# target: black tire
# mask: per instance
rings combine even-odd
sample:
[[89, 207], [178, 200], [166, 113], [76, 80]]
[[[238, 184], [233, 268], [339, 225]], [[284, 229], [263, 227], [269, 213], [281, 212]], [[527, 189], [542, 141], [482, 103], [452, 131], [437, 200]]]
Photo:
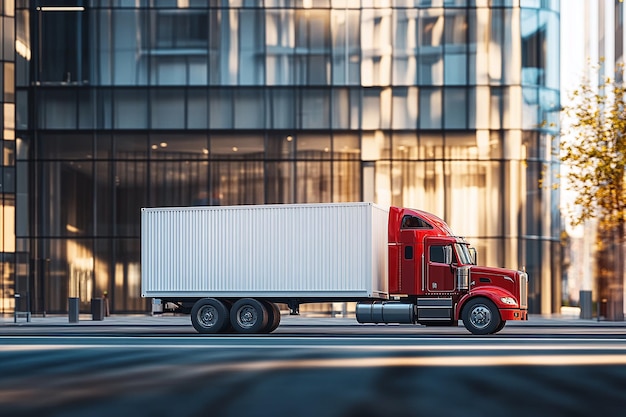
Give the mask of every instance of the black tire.
[[191, 321], [193, 326], [199, 333], [210, 334], [221, 333], [229, 326], [229, 312], [227, 307], [219, 300], [211, 298], [205, 298], [197, 301], [193, 306], [191, 310]]
[[262, 333], [271, 333], [279, 326], [281, 318], [281, 314], [280, 310], [276, 304], [268, 301], [262, 301], [265, 306], [268, 313], [268, 321], [267, 325], [265, 329], [263, 329]]
[[465, 328], [473, 334], [480, 335], [484, 335], [494, 333], [498, 328], [502, 322], [499, 311], [495, 304], [491, 301], [485, 298], [476, 298], [471, 300], [463, 307], [462, 318]]
[[255, 299], [246, 298], [236, 301], [233, 305], [230, 312], [230, 321], [233, 328], [236, 332], [249, 334], [262, 332], [267, 326], [269, 315], [267, 310], [263, 303]]
[[502, 330], [505, 326], [506, 325], [506, 321], [505, 320], [501, 320], [500, 325], [490, 334], [494, 334], [497, 333]]

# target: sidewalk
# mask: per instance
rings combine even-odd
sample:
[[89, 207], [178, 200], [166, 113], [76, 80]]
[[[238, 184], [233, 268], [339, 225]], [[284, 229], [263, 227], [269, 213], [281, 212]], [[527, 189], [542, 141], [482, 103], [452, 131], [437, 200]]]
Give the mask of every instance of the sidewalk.
[[[127, 315], [119, 315], [115, 314], [98, 321], [92, 320], [91, 314], [81, 314], [78, 323], [70, 323], [67, 315], [32, 315], [30, 323], [23, 317], [18, 318], [15, 324], [13, 315], [0, 315], [0, 326], [19, 326], [38, 327], [49, 326], [53, 327], [66, 326], [119, 326], [123, 327], [152, 326], [191, 326], [190, 317], [186, 315], [176, 315], [169, 313], [158, 315], [139, 314]], [[553, 315], [529, 315], [529, 321], [508, 321], [506, 326], [527, 327], [537, 326], [550, 327], [617, 327], [626, 328], [626, 321], [618, 322], [593, 319], [589, 320], [583, 320], [571, 314], [557, 314]], [[281, 320], [281, 326], [356, 326], [360, 325], [352, 315], [345, 317], [333, 317], [309, 314], [297, 316], [293, 316], [283, 313]]]

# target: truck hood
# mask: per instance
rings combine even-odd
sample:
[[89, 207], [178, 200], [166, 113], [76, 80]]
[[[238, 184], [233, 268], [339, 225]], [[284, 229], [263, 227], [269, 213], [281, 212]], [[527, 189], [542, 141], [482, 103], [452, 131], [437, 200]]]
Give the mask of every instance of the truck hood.
[[512, 294], [516, 294], [519, 288], [518, 275], [517, 271], [503, 268], [472, 266], [470, 270], [470, 288], [475, 288], [485, 286], [494, 286], [499, 287], [508, 291]]

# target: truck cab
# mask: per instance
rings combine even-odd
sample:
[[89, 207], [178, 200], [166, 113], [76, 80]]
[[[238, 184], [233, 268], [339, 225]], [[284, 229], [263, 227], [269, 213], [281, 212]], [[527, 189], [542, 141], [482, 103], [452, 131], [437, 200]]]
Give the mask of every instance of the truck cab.
[[527, 294], [528, 278], [525, 272], [476, 265], [476, 252], [464, 238], [456, 236], [444, 221], [431, 213], [408, 208], [390, 207], [388, 230], [389, 270], [389, 292], [392, 299], [405, 300], [416, 305], [415, 321], [426, 325], [455, 325], [461, 318], [470, 332], [478, 334], [494, 333], [500, 330], [508, 320], [527, 320]]

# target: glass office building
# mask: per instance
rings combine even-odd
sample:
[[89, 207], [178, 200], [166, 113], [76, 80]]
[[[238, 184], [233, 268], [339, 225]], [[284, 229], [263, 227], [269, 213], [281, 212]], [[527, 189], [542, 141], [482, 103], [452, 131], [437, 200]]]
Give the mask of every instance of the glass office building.
[[151, 206], [215, 205], [365, 201], [424, 209], [445, 218], [455, 231], [477, 245], [480, 263], [515, 268], [525, 267], [531, 278], [529, 299], [531, 312], [552, 312], [560, 303], [560, 224], [558, 192], [551, 186], [559, 166], [551, 151], [559, 114], [559, 1], [501, 0], [139, 0], [19, 1], [3, 23], [14, 26], [14, 53], [4, 54], [4, 81], [14, 77], [15, 92], [4, 91], [4, 168], [14, 174], [12, 189], [3, 188], [4, 239], [1, 289], [6, 313], [14, 291], [28, 294], [32, 312], [66, 312], [68, 297], [79, 297], [84, 306], [107, 291], [113, 313], [148, 311], [150, 301], [140, 298], [140, 207]]

